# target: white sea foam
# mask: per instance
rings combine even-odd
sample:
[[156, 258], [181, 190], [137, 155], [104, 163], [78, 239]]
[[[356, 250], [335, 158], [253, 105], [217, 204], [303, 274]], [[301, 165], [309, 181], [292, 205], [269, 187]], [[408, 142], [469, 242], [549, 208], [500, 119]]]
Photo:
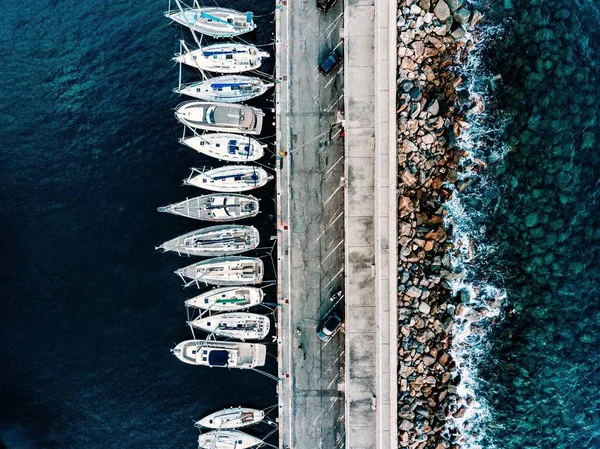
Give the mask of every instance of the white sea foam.
[[477, 279], [476, 267], [495, 250], [484, 242], [485, 234], [486, 215], [491, 205], [492, 199], [497, 192], [494, 181], [486, 177], [486, 172], [491, 168], [488, 164], [502, 164], [504, 157], [510, 149], [508, 145], [498, 142], [498, 138], [510, 119], [508, 116], [500, 117], [488, 110], [497, 78], [487, 72], [482, 53], [490, 39], [502, 38], [503, 26], [499, 25], [492, 27], [484, 27], [473, 34], [466, 34], [465, 39], [477, 42], [476, 47], [470, 54], [465, 63], [455, 70], [465, 81], [461, 89], [466, 89], [471, 100], [485, 106], [486, 111], [472, 111], [467, 117], [471, 127], [463, 129], [458, 139], [458, 147], [467, 153], [460, 163], [462, 170], [458, 178], [462, 182], [473, 181], [462, 191], [455, 190], [451, 198], [445, 205], [448, 212], [446, 224], [453, 229], [452, 238], [456, 250], [450, 257], [454, 271], [460, 273], [460, 277], [450, 283], [453, 294], [461, 297], [461, 303], [456, 307], [450, 354], [455, 361], [460, 380], [457, 390], [460, 399], [458, 404], [468, 406], [462, 418], [452, 418], [447, 424], [447, 432], [456, 431], [459, 445], [466, 449], [488, 449], [496, 446], [486, 438], [485, 430], [493, 418], [493, 410], [480, 394], [482, 384], [478, 368], [483, 358], [489, 355], [489, 331], [493, 321], [501, 318], [501, 305], [507, 294], [500, 288], [490, 284], [484, 279]]

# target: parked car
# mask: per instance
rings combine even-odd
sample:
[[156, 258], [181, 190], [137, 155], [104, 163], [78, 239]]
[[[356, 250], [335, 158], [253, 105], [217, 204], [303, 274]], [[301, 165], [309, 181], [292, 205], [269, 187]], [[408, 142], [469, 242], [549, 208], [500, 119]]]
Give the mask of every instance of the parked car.
[[324, 75], [328, 75], [341, 63], [342, 59], [334, 50], [326, 56], [317, 69]]
[[328, 341], [338, 332], [341, 327], [342, 323], [342, 318], [335, 312], [331, 312], [326, 315], [324, 319], [317, 328], [317, 334], [318, 338], [324, 342]]
[[325, 13], [329, 11], [337, 2], [337, 0], [317, 0], [317, 4], [316, 2], [317, 7], [321, 12]]

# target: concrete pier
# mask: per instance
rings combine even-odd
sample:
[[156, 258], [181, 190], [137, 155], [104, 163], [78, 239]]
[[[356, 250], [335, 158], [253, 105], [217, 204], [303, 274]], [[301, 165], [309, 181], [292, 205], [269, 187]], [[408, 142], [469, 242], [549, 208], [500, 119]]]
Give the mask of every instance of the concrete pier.
[[[327, 14], [319, 13], [312, 1], [280, 1], [276, 11], [276, 88], [278, 220], [278, 279], [279, 431], [281, 448], [392, 448], [397, 439], [396, 358], [396, 236], [395, 33], [396, 10], [395, 1], [351, 0], [341, 1]], [[345, 316], [345, 328], [326, 344], [317, 339], [314, 328], [332, 307], [339, 307]], [[336, 47], [344, 56], [343, 70], [325, 77], [317, 72], [317, 65], [327, 52]], [[343, 285], [346, 299], [337, 306], [329, 301], [330, 294]], [[343, 118], [345, 139], [339, 137]], [[343, 106], [346, 112], [344, 117], [336, 112]]]

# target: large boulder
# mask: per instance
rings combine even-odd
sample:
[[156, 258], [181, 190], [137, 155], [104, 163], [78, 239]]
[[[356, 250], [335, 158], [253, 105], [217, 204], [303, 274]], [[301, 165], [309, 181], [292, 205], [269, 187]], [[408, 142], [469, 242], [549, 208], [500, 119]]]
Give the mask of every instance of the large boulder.
[[439, 20], [444, 22], [450, 17], [451, 13], [450, 8], [449, 8], [447, 3], [443, 0], [439, 0], [435, 7], [433, 11], [435, 15]]

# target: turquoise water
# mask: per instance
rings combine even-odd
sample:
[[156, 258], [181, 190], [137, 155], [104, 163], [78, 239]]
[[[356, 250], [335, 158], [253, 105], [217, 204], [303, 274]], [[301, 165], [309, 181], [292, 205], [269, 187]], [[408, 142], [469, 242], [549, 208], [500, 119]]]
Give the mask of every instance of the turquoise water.
[[466, 283], [480, 289], [492, 286], [505, 294], [500, 311], [477, 325], [488, 338], [471, 338], [471, 349], [475, 354], [473, 391], [481, 408], [465, 425], [469, 437], [464, 446], [491, 448], [600, 448], [600, 125], [598, 121], [600, 94], [600, 6], [597, 2], [569, 0], [509, 0], [478, 5], [486, 13], [483, 36], [485, 41], [477, 56], [487, 74], [471, 82], [474, 88], [485, 95], [492, 109], [478, 119], [473, 134], [473, 153], [488, 163], [488, 167], [460, 197], [459, 228], [468, 229], [475, 243], [475, 257], [465, 265], [468, 275]]

